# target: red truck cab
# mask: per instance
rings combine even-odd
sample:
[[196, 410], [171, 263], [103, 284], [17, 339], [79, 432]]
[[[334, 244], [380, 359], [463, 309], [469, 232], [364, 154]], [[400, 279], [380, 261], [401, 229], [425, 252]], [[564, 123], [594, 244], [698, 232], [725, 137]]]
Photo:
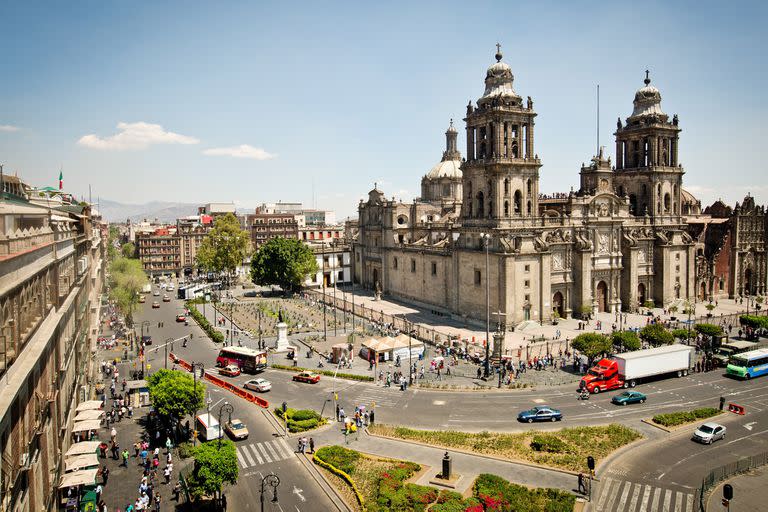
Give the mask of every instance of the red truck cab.
[[581, 380], [580, 387], [585, 388], [591, 393], [595, 393], [623, 387], [624, 383], [623, 379], [620, 377], [618, 363], [614, 360], [603, 358], [596, 365], [589, 369], [587, 373]]

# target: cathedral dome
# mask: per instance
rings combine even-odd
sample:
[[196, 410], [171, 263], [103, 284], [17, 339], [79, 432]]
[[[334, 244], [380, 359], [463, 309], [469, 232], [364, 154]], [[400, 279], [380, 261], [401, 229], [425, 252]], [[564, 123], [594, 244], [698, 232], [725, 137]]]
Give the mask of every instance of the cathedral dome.
[[445, 160], [440, 162], [429, 171], [426, 176], [429, 179], [444, 178], [442, 177], [461, 179], [462, 177], [462, 172], [460, 168], [461, 163], [460, 160]]
[[646, 77], [644, 81], [645, 85], [637, 90], [633, 101], [634, 109], [631, 117], [636, 117], [652, 115], [661, 116], [666, 116], [661, 107], [661, 95], [659, 90], [654, 86], [649, 84], [652, 82], [648, 76], [648, 71], [646, 71]]
[[491, 65], [487, 71], [485, 81], [485, 90], [483, 96], [478, 100], [478, 104], [498, 98], [520, 99], [513, 88], [514, 77], [511, 68], [508, 64], [501, 61], [503, 56], [500, 50], [500, 45], [497, 45], [497, 52], [495, 56], [497, 62]]

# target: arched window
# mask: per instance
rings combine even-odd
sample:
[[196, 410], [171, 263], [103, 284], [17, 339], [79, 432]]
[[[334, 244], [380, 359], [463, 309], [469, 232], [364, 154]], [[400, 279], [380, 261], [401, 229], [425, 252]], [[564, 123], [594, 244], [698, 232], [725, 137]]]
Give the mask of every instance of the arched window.
[[527, 196], [529, 196], [530, 197], [532, 193], [532, 183], [530, 177], [527, 181]]
[[522, 193], [518, 190], [517, 190], [514, 195], [514, 214], [517, 215], [521, 215], [522, 211]]
[[509, 195], [509, 183], [510, 183], [508, 178], [505, 178], [504, 183], [504, 193], [505, 195]]
[[530, 216], [531, 216], [532, 212], [532, 205], [531, 201], [528, 201], [527, 204], [527, 215]]
[[671, 208], [671, 197], [669, 193], [664, 194], [664, 211], [665, 213], [669, 213]]
[[512, 144], [512, 158], [518, 158], [518, 145], [516, 141], [515, 140]]
[[657, 194], [660, 198], [662, 193], [662, 188], [661, 184], [658, 184], [657, 187]]
[[481, 218], [485, 216], [484, 194], [481, 190], [477, 194], [477, 217]]
[[509, 217], [509, 202], [510, 201], [506, 200], [504, 202], [504, 215], [505, 217]]
[[625, 195], [624, 192], [624, 188], [623, 186], [619, 186], [618, 189], [618, 194], [621, 198], [622, 197]]

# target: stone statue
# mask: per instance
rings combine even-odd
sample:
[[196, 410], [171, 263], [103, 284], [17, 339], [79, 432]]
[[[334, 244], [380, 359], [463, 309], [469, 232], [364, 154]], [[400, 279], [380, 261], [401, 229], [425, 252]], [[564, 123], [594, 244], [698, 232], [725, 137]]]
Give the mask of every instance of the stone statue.
[[529, 96], [527, 96], [527, 107], [530, 111], [533, 107], [533, 102], [531, 97]]
[[282, 313], [282, 309], [279, 309], [278, 314], [278, 323], [284, 323], [283, 315]]
[[622, 124], [620, 116], [617, 121], [617, 128], [620, 129], [622, 128]]
[[674, 114], [673, 117], [673, 121], [672, 121], [674, 126], [677, 126], [679, 121], [678, 119], [678, 115], [676, 114]]

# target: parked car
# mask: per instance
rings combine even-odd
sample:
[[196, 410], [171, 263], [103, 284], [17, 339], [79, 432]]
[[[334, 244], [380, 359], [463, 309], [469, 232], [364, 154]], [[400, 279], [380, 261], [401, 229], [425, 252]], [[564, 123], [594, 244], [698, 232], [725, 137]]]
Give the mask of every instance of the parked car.
[[292, 380], [297, 382], [316, 383], [320, 381], [320, 375], [304, 371], [306, 372], [301, 372], [293, 376]]
[[538, 406], [528, 410], [524, 411], [518, 414], [518, 420], [521, 421], [531, 423], [535, 421], [560, 421], [563, 417], [561, 411], [545, 406]]
[[164, 301], [162, 302], [170, 302], [170, 296], [166, 295], [164, 295], [162, 300]]
[[160, 291], [156, 289], [155, 291], [154, 289], [153, 296], [160, 296]]
[[246, 426], [241, 420], [237, 419], [233, 419], [224, 423], [224, 429], [226, 433], [234, 439], [239, 440], [248, 438], [249, 432]]
[[176, 322], [186, 322], [186, 316], [182, 314], [178, 314], [176, 317]]
[[708, 422], [697, 428], [693, 435], [693, 440], [706, 444], [712, 444], [714, 441], [725, 438], [726, 427], [713, 422]]
[[265, 392], [271, 390], [271, 383], [265, 379], [261, 378], [256, 378], [248, 381], [244, 384], [244, 388], [260, 392]]
[[160, 308], [160, 303], [157, 301], [153, 301], [152, 306], [152, 308]]
[[239, 367], [235, 365], [229, 365], [218, 370], [220, 374], [226, 376], [235, 377], [240, 375], [241, 371]]
[[149, 335], [143, 335], [141, 338], [142, 341], [144, 345], [151, 345], [152, 343], [152, 337]]
[[613, 396], [611, 400], [613, 404], [620, 405], [627, 405], [631, 403], [644, 403], [647, 398], [645, 394], [635, 391], [626, 391], [614, 396]]
[[146, 301], [146, 299], [144, 295], [140, 295], [139, 298], [139, 303], [145, 303]]

